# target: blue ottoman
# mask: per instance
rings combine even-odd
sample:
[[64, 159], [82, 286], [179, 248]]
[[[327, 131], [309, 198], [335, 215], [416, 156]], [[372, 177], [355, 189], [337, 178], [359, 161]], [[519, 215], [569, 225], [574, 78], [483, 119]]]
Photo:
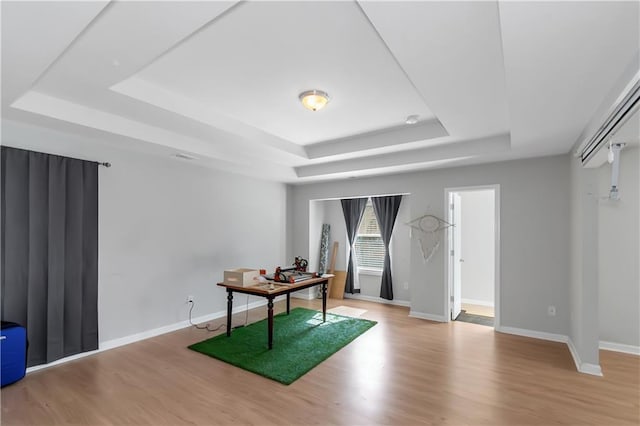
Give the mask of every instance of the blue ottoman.
[[18, 324], [2, 321], [0, 333], [0, 361], [1, 365], [0, 374], [0, 386], [2, 387], [15, 382], [23, 378], [26, 372], [26, 358], [27, 344], [26, 329]]

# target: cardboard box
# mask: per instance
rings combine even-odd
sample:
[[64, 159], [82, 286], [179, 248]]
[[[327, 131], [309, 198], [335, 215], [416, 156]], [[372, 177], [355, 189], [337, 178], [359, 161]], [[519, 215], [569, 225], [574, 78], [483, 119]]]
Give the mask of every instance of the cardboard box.
[[347, 271], [334, 271], [334, 278], [329, 280], [328, 289], [328, 297], [336, 299], [344, 299], [344, 290], [346, 282], [346, 277]]
[[259, 284], [259, 270], [254, 269], [242, 268], [226, 270], [224, 272], [224, 283], [230, 285], [242, 287], [247, 287]]

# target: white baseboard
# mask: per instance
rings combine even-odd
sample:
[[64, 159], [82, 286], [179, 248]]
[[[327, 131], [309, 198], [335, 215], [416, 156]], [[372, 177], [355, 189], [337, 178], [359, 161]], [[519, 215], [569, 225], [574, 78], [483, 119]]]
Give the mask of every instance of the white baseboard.
[[[189, 327], [190, 325], [188, 319], [177, 323], [171, 324], [131, 335], [102, 342], [99, 343], [99, 349], [92, 351], [78, 354], [63, 358], [47, 364], [43, 364], [27, 368], [26, 374], [33, 372], [95, 354], [118, 347], [133, 343]], [[226, 309], [192, 319], [193, 323], [198, 324], [221, 318], [226, 317]], [[233, 314], [242, 312], [267, 305], [266, 299], [257, 301], [247, 304], [241, 304], [233, 309]], [[286, 296], [275, 297], [274, 301], [285, 300]]]
[[567, 344], [575, 364], [578, 371], [582, 373], [598, 376], [603, 376], [602, 371], [600, 365], [596, 364], [586, 363], [582, 362], [573, 342], [569, 337]]
[[438, 322], [447, 322], [447, 318], [446, 316], [424, 313], [411, 310], [409, 314], [409, 317], [417, 318], [422, 319]]
[[26, 368], [26, 374], [27, 374], [43, 369], [51, 367], [81, 358], [83, 358], [103, 351], [105, 349], [98, 349], [93, 351], [85, 352], [60, 359], [47, 364], [43, 364]]
[[297, 292], [291, 293], [291, 297], [306, 300], [312, 300], [316, 298], [316, 287], [312, 287], [312, 292], [308, 289], [302, 290]]
[[378, 297], [370, 296], [359, 294], [344, 294], [344, 298], [358, 300], [362, 300], [372, 302], [399, 306], [410, 307], [410, 302], [401, 300], [389, 300]]
[[[186, 328], [190, 326], [188, 319], [180, 322], [157, 328], [143, 332], [107, 341], [100, 343], [100, 350], [106, 350], [147, 339], [153, 337]], [[245, 304], [237, 302], [237, 295], [234, 299], [238, 305], [232, 310], [232, 314], [235, 314], [256, 308], [267, 304], [266, 299], [260, 300]], [[226, 309], [191, 319], [194, 324], [199, 324], [221, 318], [226, 317]], [[279, 301], [276, 297], [275, 301]]]
[[636, 346], [617, 343], [604, 341], [599, 341], [599, 349], [612, 351], [630, 354], [635, 355], [640, 355], [640, 346]]
[[602, 373], [600, 365], [582, 362], [576, 349], [572, 341], [568, 336], [564, 335], [517, 328], [511, 327], [505, 327], [501, 326], [496, 328], [496, 331], [504, 333], [556, 342], [565, 343], [568, 347], [578, 371], [582, 373], [598, 376], [602, 376]]
[[485, 301], [481, 300], [471, 299], [462, 298], [460, 303], [470, 304], [474, 305], [490, 307], [494, 307], [494, 302], [490, 301]]
[[550, 341], [556, 342], [567, 343], [568, 341], [568, 336], [559, 334], [551, 333], [519, 328], [503, 326], [498, 326], [500, 327], [496, 327], [496, 331], [503, 333], [516, 335]]

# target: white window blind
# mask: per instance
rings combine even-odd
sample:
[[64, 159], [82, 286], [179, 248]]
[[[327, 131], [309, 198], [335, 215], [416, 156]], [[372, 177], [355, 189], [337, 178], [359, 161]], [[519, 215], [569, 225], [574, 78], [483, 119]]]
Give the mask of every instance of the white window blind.
[[362, 220], [359, 226], [356, 239], [355, 246], [357, 265], [359, 269], [365, 269], [382, 271], [384, 263], [385, 248], [381, 236], [377, 220], [370, 199], [365, 208]]

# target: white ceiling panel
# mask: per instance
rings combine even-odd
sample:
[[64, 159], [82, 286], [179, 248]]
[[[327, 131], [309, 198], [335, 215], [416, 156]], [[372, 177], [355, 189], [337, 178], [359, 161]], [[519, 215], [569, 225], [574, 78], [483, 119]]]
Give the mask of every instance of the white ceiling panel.
[[550, 149], [557, 148], [565, 152], [571, 148], [603, 99], [617, 82], [620, 75], [637, 53], [639, 46], [639, 2], [501, 2], [500, 8], [506, 72], [510, 105], [512, 142], [516, 146], [534, 144]]
[[[96, 92], [123, 80], [138, 71], [151, 61], [233, 6], [236, 2], [189, 2], [185, 4], [178, 2], [132, 2], [112, 2], [105, 10], [47, 73], [37, 85], [36, 90], [50, 94], [57, 94], [76, 99], [82, 102], [91, 102], [92, 98], [86, 98], [86, 92], [95, 96]], [[65, 4], [61, 2], [49, 2], [53, 5]]]
[[[433, 115], [355, 2], [254, 2], [240, 5], [144, 69], [136, 77], [213, 108], [220, 114], [229, 116], [289, 141], [304, 144], [342, 137], [402, 124], [408, 115], [419, 115], [421, 119], [433, 119]], [[298, 99], [299, 93], [309, 89], [320, 89], [329, 93], [332, 102], [325, 109], [314, 113], [303, 108]]]
[[55, 61], [83, 30], [104, 8], [108, 1], [77, 2], [28, 2], [2, 1], [0, 5], [2, 12], [1, 26], [2, 30], [1, 44], [2, 48], [2, 104], [4, 108], [31, 87], [48, 67]]
[[362, 1], [361, 6], [397, 59], [443, 125], [452, 136], [466, 139], [509, 132], [509, 120], [498, 9], [497, 2], [375, 2]]
[[381, 149], [390, 148], [393, 150], [398, 149], [399, 145], [407, 144], [412, 142], [421, 141], [446, 137], [448, 134], [439, 121], [435, 120], [430, 120], [410, 125], [405, 124], [376, 132], [372, 132], [350, 137], [327, 141], [320, 143], [308, 145], [305, 148], [308, 158], [312, 159], [347, 154], [357, 154], [362, 151], [370, 151], [376, 149]]
[[499, 135], [494, 137], [490, 137], [472, 141], [445, 144], [409, 151], [400, 151], [385, 155], [379, 155], [312, 165], [297, 167], [296, 172], [299, 177], [306, 177], [336, 173], [343, 173], [352, 171], [399, 166], [417, 163], [424, 163], [449, 159], [468, 158], [497, 152], [508, 151], [510, 144], [509, 135]]

